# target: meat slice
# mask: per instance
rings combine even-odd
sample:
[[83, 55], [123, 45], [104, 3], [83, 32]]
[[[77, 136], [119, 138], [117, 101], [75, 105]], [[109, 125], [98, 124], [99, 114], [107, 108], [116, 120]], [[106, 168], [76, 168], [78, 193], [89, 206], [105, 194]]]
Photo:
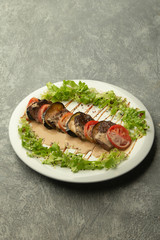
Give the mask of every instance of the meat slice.
[[43, 106], [45, 104], [50, 104], [53, 102], [44, 99], [42, 100], [41, 100], [37, 102], [35, 102], [28, 106], [26, 112], [27, 115], [30, 120], [34, 120], [38, 122], [38, 112], [42, 105]]
[[84, 127], [87, 122], [93, 120], [93, 118], [89, 115], [81, 112], [81, 113], [76, 115], [74, 119], [75, 127], [76, 131], [76, 135], [82, 139], [84, 139], [82, 140], [86, 139], [84, 135]]
[[61, 117], [68, 112], [70, 112], [65, 108], [55, 114], [52, 118], [52, 124], [54, 124], [59, 130], [59, 127], [58, 122]]
[[106, 134], [108, 129], [113, 125], [116, 125], [113, 122], [109, 121], [101, 121], [95, 125], [92, 130], [92, 137], [97, 144], [101, 145], [104, 149], [108, 151], [113, 148], [113, 146], [110, 142], [107, 136], [107, 134]]

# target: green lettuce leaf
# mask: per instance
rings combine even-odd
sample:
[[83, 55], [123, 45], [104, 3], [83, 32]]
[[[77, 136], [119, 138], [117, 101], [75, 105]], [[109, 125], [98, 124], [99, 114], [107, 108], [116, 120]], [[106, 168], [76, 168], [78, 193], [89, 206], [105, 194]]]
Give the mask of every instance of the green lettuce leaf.
[[71, 171], [75, 173], [81, 170], [94, 170], [98, 169], [99, 170], [104, 168], [107, 169], [113, 168], [117, 167], [119, 163], [127, 158], [126, 154], [116, 149], [111, 150], [110, 153], [103, 153], [100, 158], [95, 161], [88, 161], [87, 159], [83, 158], [82, 154], [76, 154], [69, 152], [69, 151], [65, 153], [62, 151], [57, 143], [54, 143], [51, 147], [47, 147], [43, 146], [43, 144], [42, 139], [38, 138], [33, 131], [29, 123], [26, 119], [25, 117], [22, 117], [18, 129], [22, 142], [22, 146], [28, 151], [27, 153], [29, 157], [34, 157], [42, 159], [43, 159], [41, 163], [55, 166], [59, 166], [63, 168], [67, 168], [71, 169]]

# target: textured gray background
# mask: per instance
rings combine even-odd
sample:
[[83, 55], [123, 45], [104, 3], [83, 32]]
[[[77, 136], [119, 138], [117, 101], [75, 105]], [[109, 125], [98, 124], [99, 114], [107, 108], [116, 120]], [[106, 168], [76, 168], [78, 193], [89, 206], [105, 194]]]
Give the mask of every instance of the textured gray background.
[[[0, 180], [0, 239], [11, 240], [40, 240], [64, 240], [101, 240], [105, 239], [110, 240], [160, 240], [160, 152], [159, 148], [160, 138], [160, 0], [107, 0], [101, 1], [83, 0], [63, 1], [49, 0], [0, 0], [0, 66], [1, 98], [0, 131], [1, 135]], [[122, 177], [112, 181], [89, 185], [75, 185], [64, 183], [49, 179], [35, 172], [26, 166], [15, 154], [10, 144], [8, 136], [8, 126], [11, 115], [17, 104], [26, 96], [34, 90], [45, 85], [48, 81], [55, 82], [64, 79], [90, 79], [99, 80], [117, 85], [129, 91], [141, 100], [148, 109], [154, 121], [156, 132], [155, 142], [148, 156], [137, 168]]]

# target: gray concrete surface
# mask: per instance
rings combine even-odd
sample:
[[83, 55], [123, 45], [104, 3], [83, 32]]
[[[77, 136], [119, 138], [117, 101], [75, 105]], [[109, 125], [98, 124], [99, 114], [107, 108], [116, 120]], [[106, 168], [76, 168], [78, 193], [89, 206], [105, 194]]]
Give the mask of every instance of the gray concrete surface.
[[[154, 0], [106, 0], [102, 1], [68, 0], [0, 0], [0, 70], [1, 92], [1, 122], [0, 126], [1, 140], [0, 148], [1, 152], [0, 165], [0, 239], [5, 240], [44, 240], [129, 240], [160, 240], [160, 152], [159, 148], [160, 140], [160, 0]], [[139, 166], [129, 173], [112, 181], [89, 185], [79, 185], [69, 184], [49, 179], [35, 172], [25, 165], [16, 155], [10, 144], [8, 134], [8, 126], [11, 115], [18, 103], [31, 92], [45, 85], [48, 81], [55, 82], [64, 79], [94, 79], [114, 84], [123, 88], [130, 92], [140, 99], [148, 109], [154, 121], [156, 132], [154, 144], [149, 154]]]

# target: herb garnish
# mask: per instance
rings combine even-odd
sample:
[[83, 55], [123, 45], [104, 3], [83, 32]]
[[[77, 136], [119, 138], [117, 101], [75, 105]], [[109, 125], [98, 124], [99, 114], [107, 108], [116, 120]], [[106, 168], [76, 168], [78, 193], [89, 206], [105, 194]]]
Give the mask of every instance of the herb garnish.
[[116, 168], [119, 163], [127, 158], [126, 154], [124, 152], [120, 151], [117, 149], [113, 149], [108, 153], [103, 153], [100, 158], [95, 161], [88, 161], [87, 159], [83, 158], [82, 154], [76, 154], [69, 152], [69, 151], [65, 153], [62, 151], [57, 143], [54, 143], [51, 147], [47, 147], [43, 146], [43, 142], [42, 139], [38, 138], [33, 131], [28, 121], [27, 121], [25, 116], [21, 118], [20, 123], [21, 124], [18, 128], [18, 131], [20, 135], [22, 142], [22, 146], [26, 149], [28, 150], [27, 154], [30, 158], [31, 157], [43, 158], [42, 162], [43, 164], [56, 165], [63, 167], [70, 168], [72, 172], [76, 173], [77, 172], [81, 170], [93, 170], [100, 169], [98, 170], [105, 168], [105, 169]]
[[83, 82], [80, 81], [76, 84], [74, 81], [70, 80], [63, 80], [63, 83], [61, 87], [58, 87], [52, 83], [51, 82], [47, 83], [47, 90], [43, 95], [42, 93], [42, 98], [49, 100], [53, 102], [60, 101], [67, 101], [72, 99], [75, 101], [80, 102], [86, 104], [92, 103], [92, 104], [101, 108], [108, 106], [110, 110], [110, 114], [113, 115], [117, 113], [121, 116], [125, 127], [130, 131], [130, 135], [133, 141], [134, 140], [135, 140], [142, 137], [142, 136], [146, 135], [147, 130], [149, 127], [145, 119], [145, 111], [140, 111], [139, 109], [135, 109], [130, 107], [129, 106], [126, 99], [124, 99], [121, 97], [116, 95], [113, 90], [102, 93], [97, 92], [94, 88], [89, 88], [87, 84]]
[[[96, 106], [100, 108], [107, 106], [110, 110], [110, 114], [113, 115], [118, 114], [121, 118], [125, 127], [129, 130], [133, 141], [145, 135], [149, 127], [145, 119], [145, 111], [141, 111], [137, 108], [135, 109], [128, 106], [127, 100], [115, 95], [114, 91], [110, 91], [102, 93], [97, 92], [95, 89], [88, 87], [86, 83], [79, 81], [78, 85], [74, 81], [68, 80], [64, 80], [62, 86], [58, 87], [52, 83], [49, 82], [47, 85], [47, 90], [40, 98], [50, 100], [53, 102], [60, 101], [67, 101], [71, 99], [80, 103], [87, 104], [91, 103]], [[104, 153], [95, 161], [89, 161], [84, 158], [82, 154], [75, 154], [68, 151], [64, 153], [56, 142], [51, 147], [47, 147], [43, 146], [43, 140], [39, 138], [35, 134], [32, 129], [29, 123], [24, 116], [21, 118], [20, 125], [18, 128], [19, 133], [22, 140], [22, 146], [29, 151], [26, 153], [31, 157], [36, 157], [42, 159], [42, 164], [57, 165], [61, 167], [65, 167], [70, 168], [72, 172], [77, 172], [81, 170], [85, 170], [106, 169], [115, 168], [119, 163], [127, 158], [126, 153], [115, 148], [108, 153]]]

